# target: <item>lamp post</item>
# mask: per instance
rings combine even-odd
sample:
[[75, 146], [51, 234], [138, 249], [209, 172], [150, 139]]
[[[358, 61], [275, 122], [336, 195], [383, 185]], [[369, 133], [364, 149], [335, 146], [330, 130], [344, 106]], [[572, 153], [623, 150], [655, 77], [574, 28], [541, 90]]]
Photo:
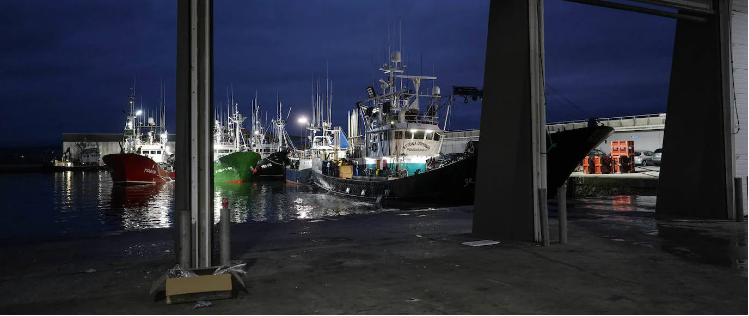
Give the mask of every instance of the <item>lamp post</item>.
[[304, 141], [303, 129], [306, 125], [307, 121], [308, 122], [306, 117], [303, 116], [298, 119], [298, 123], [300, 123], [300, 136], [302, 139], [302, 147], [304, 147], [305, 139]]

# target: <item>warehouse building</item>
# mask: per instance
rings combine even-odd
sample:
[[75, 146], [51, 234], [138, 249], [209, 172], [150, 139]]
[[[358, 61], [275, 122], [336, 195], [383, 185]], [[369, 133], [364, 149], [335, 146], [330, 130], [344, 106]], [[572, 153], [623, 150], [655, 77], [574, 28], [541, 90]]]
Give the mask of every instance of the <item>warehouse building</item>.
[[[120, 153], [120, 144], [123, 138], [123, 134], [105, 133], [62, 133], [62, 152], [66, 153], [69, 149], [71, 158], [77, 160], [81, 159], [81, 153], [83, 149], [95, 146], [99, 146], [99, 163], [103, 165], [101, 158], [109, 154], [115, 154]], [[174, 153], [176, 136], [173, 134], [169, 134], [167, 145], [172, 153]]]

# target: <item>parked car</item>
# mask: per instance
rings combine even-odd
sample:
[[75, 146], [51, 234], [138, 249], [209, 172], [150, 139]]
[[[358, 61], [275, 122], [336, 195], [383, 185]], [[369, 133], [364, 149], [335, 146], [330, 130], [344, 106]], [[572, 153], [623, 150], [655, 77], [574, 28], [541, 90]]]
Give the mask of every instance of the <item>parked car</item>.
[[654, 165], [653, 157], [654, 153], [651, 151], [635, 151], [634, 154], [635, 165], [644, 165], [642, 166]]
[[655, 165], [659, 165], [661, 164], [662, 154], [662, 150], [663, 149], [659, 148], [654, 151], [653, 159], [652, 157], [652, 159]]
[[605, 156], [608, 155], [601, 150], [596, 148], [595, 148], [589, 152], [588, 156], [594, 157], [597, 156]]

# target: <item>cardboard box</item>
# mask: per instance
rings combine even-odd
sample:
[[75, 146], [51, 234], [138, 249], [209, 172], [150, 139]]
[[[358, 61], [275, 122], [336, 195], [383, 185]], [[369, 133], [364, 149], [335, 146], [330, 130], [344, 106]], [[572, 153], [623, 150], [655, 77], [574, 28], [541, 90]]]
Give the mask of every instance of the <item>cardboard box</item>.
[[353, 166], [349, 165], [344, 165], [346, 166], [341, 166], [339, 170], [339, 177], [343, 179], [351, 179], [353, 176]]
[[176, 278], [170, 278], [166, 280], [166, 290], [167, 304], [189, 302], [193, 302], [197, 300], [210, 300], [231, 298], [232, 292], [232, 282], [230, 274], [222, 274], [218, 275], [200, 275], [192, 277]]

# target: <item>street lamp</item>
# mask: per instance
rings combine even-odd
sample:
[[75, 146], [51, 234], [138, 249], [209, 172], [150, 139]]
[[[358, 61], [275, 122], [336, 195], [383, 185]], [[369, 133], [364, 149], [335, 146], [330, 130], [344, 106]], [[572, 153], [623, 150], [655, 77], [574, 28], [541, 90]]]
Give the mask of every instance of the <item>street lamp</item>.
[[306, 126], [307, 122], [308, 122], [306, 117], [303, 116], [298, 119], [298, 123], [300, 124], [300, 136], [302, 139], [302, 147], [304, 147], [305, 142], [303, 132], [303, 128]]

